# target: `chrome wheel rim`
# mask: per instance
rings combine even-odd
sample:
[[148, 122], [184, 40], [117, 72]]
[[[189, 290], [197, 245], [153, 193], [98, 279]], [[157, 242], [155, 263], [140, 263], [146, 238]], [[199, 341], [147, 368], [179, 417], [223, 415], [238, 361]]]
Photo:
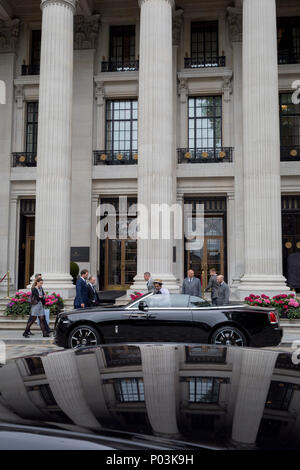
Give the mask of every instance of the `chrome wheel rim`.
[[88, 346], [92, 346], [97, 345], [97, 338], [94, 332], [90, 329], [86, 327], [82, 327], [74, 331], [71, 337], [71, 347], [74, 349], [81, 347]]
[[244, 342], [243, 338], [237, 331], [230, 328], [226, 328], [219, 332], [216, 337], [214, 343], [216, 344], [230, 346], [243, 346]]

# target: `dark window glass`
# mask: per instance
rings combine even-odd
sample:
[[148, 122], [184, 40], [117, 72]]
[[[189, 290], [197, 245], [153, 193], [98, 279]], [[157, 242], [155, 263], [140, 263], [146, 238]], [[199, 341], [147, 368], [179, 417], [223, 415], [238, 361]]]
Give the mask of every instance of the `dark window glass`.
[[213, 65], [217, 62], [218, 52], [218, 21], [208, 21], [206, 22], [195, 22], [191, 23], [191, 57], [194, 64], [209, 64]]
[[195, 377], [189, 379], [189, 402], [208, 403], [217, 403], [219, 399], [220, 384], [219, 380], [215, 378], [203, 377]]
[[204, 96], [202, 97], [193, 97], [189, 98], [189, 102], [188, 115], [189, 149], [194, 150], [202, 148], [205, 149], [214, 149], [222, 147], [222, 100], [221, 96]]
[[32, 31], [31, 42], [31, 65], [37, 67], [41, 66], [40, 65], [41, 42], [41, 30], [34, 30]]
[[281, 146], [294, 146], [292, 145], [300, 146], [300, 104], [294, 104], [292, 101], [292, 93], [280, 93], [280, 126]]
[[106, 149], [114, 152], [123, 151], [137, 151], [137, 147], [138, 131], [137, 127], [138, 123], [138, 107], [137, 100], [122, 100], [120, 101], [107, 101], [106, 108]]
[[26, 152], [35, 153], [37, 152], [37, 148], [38, 126], [38, 102], [27, 102], [26, 129]]
[[277, 26], [278, 48], [278, 53], [279, 63], [300, 63], [300, 17], [282, 17], [277, 19]]
[[30, 357], [25, 359], [26, 362], [31, 375], [36, 375], [45, 374], [45, 373], [41, 358], [41, 357], [36, 356], [38, 357]]
[[28, 388], [28, 392], [35, 391], [39, 391], [40, 394], [44, 401], [47, 406], [52, 406], [57, 405], [56, 401], [54, 397], [50, 387], [49, 384], [39, 384], [41, 385], [37, 385], [29, 387]]
[[121, 379], [117, 381], [114, 385], [116, 396], [118, 401], [123, 402], [145, 402], [144, 393], [144, 387], [143, 380], [138, 378], [131, 378], [129, 379]]
[[270, 387], [266, 403], [266, 408], [281, 410], [288, 410], [291, 399], [292, 398], [294, 385], [290, 383], [286, 383], [282, 382], [272, 381]]
[[135, 60], [135, 28], [134, 24], [129, 26], [110, 26], [110, 62], [117, 63], [124, 67], [129, 66], [129, 63]]

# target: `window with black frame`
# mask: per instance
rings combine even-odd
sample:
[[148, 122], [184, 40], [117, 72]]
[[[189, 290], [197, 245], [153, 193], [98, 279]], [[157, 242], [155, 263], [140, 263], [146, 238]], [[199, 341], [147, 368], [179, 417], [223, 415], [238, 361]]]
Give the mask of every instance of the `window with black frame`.
[[189, 68], [193, 68], [214, 66], [225, 66], [224, 57], [219, 57], [218, 32], [218, 21], [206, 21], [202, 22], [191, 22], [191, 58], [186, 60], [185, 66]]
[[289, 64], [300, 63], [300, 16], [296, 17], [281, 17], [277, 19], [277, 27], [278, 49], [278, 64]]
[[112, 100], [106, 102], [106, 152], [112, 160], [118, 160], [121, 162], [132, 161], [137, 154], [138, 122], [138, 105], [137, 100]]
[[38, 110], [39, 102], [27, 102], [26, 113], [26, 125], [25, 136], [26, 144], [25, 146], [26, 150], [26, 154], [27, 164], [32, 165], [36, 164], [37, 145], [38, 135]]
[[194, 377], [189, 379], [189, 402], [196, 403], [218, 403], [219, 399], [220, 385], [220, 380], [216, 378], [206, 377]]
[[123, 403], [126, 402], [145, 402], [144, 391], [144, 384], [142, 379], [138, 378], [130, 378], [128, 379], [120, 379], [115, 382], [114, 385], [116, 396], [118, 401]]
[[203, 96], [201, 97], [190, 97], [188, 105], [188, 134], [189, 150], [194, 158], [199, 158], [213, 159], [218, 158], [222, 145], [222, 96]]
[[39, 75], [40, 73], [40, 66], [41, 44], [41, 30], [32, 30], [31, 34], [30, 51], [30, 64], [28, 65], [23, 64], [22, 67], [22, 75]]
[[32, 67], [36, 67], [36, 71], [38, 72], [40, 65], [41, 44], [41, 30], [33, 30], [32, 32], [31, 45], [31, 65]]
[[110, 26], [110, 57], [109, 61], [111, 70], [116, 70], [114, 71], [123, 70], [136, 70], [135, 51], [135, 25], [124, 25], [122, 26]]
[[293, 390], [299, 390], [299, 385], [283, 382], [272, 381], [270, 385], [269, 391], [265, 406], [266, 408], [287, 411], [289, 407], [293, 394]]
[[280, 104], [280, 129], [281, 151], [281, 160], [299, 160], [300, 156], [300, 104], [294, 104], [292, 101], [292, 93], [281, 93], [279, 98]]

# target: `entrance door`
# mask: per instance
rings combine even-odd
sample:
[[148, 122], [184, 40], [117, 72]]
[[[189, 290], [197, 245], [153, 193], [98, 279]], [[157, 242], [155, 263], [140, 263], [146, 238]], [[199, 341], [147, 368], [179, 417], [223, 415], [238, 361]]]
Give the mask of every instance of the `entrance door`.
[[31, 276], [34, 274], [34, 251], [35, 235], [34, 237], [35, 231], [35, 217], [26, 217], [26, 230], [25, 253], [25, 273], [24, 286], [29, 285]]
[[105, 239], [105, 271], [104, 275], [105, 279], [104, 286], [105, 290], [116, 289], [127, 290], [133, 282], [133, 279], [136, 274], [137, 262], [137, 244], [136, 240], [126, 239], [128, 240], [112, 239]]
[[220, 273], [224, 275], [224, 219], [223, 215], [214, 215], [210, 216], [205, 216], [204, 227], [204, 242], [202, 247], [199, 239], [193, 240], [188, 242], [189, 249], [186, 252], [186, 269], [193, 269], [197, 278], [203, 276], [202, 289], [206, 288], [209, 278], [209, 271], [211, 268], [215, 268], [218, 274]]

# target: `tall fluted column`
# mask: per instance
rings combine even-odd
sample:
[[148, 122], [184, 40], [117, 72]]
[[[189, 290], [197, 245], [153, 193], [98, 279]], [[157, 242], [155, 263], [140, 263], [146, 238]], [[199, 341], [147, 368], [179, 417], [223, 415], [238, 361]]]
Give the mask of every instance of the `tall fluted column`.
[[36, 203], [35, 264], [35, 271], [43, 274], [45, 289], [54, 289], [66, 296], [72, 295], [74, 291], [70, 273], [70, 217], [71, 195], [71, 127], [72, 105], [73, 63], [73, 18], [77, 0], [41, 0], [41, 7], [43, 12], [42, 23], [41, 65], [40, 73], [39, 124], [37, 162]]
[[167, 437], [174, 436], [179, 436], [177, 421], [176, 395], [178, 391], [179, 383], [179, 365], [177, 348], [173, 346], [147, 345], [140, 345], [142, 360], [145, 400], [149, 420], [153, 430], [154, 434]]
[[278, 353], [274, 351], [266, 351], [251, 349], [243, 349], [242, 356], [241, 369], [239, 373], [239, 378], [238, 389], [235, 401], [235, 405], [232, 428], [232, 440], [241, 444], [250, 445], [254, 445], [257, 437], [257, 435], [263, 414], [267, 397]]
[[[141, 13], [140, 24], [140, 56], [139, 85], [139, 121], [138, 152], [139, 156], [138, 169], [138, 203], [143, 205], [148, 211], [149, 232], [148, 239], [139, 239], [137, 251], [137, 274], [133, 288], [144, 289], [145, 285], [143, 278], [144, 271], [150, 271], [154, 277], [162, 278], [165, 286], [172, 290], [177, 290], [176, 278], [173, 273], [173, 234], [167, 239], [163, 239], [161, 230], [157, 239], [151, 239], [151, 231], [155, 230], [155, 225], [151, 219], [151, 210], [154, 204], [165, 204], [169, 209], [176, 201], [174, 136], [173, 115], [173, 78], [172, 55], [172, 10], [175, 0], [140, 0]], [[154, 208], [153, 215], [158, 213], [158, 208]], [[166, 212], [160, 220], [166, 220]]]
[[245, 239], [245, 273], [241, 280], [239, 288], [242, 297], [251, 292], [275, 294], [287, 289], [282, 271], [281, 218], [280, 161], [278, 79], [276, 18], [276, 7], [275, 0], [243, 0], [243, 128], [244, 150], [244, 205]]

